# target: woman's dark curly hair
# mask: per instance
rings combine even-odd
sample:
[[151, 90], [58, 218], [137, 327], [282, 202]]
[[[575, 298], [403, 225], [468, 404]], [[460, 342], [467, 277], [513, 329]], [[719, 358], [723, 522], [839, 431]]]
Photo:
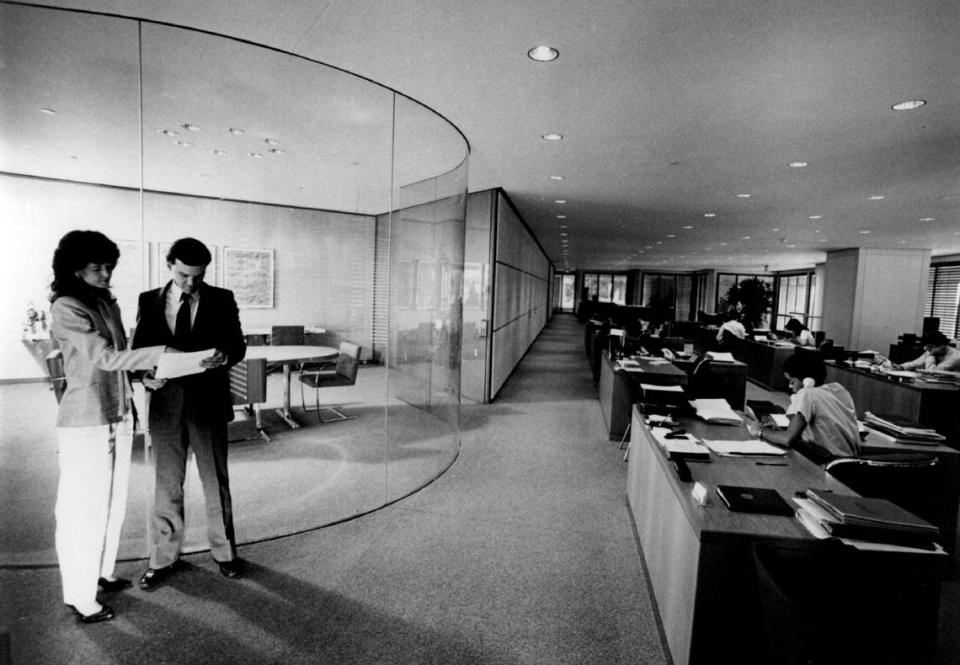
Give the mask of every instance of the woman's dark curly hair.
[[88, 230], [75, 230], [69, 232], [62, 237], [53, 255], [52, 267], [54, 276], [50, 286], [51, 292], [49, 298], [51, 302], [62, 296], [74, 296], [86, 302], [92, 298], [95, 291], [75, 275], [77, 271], [85, 268], [89, 263], [108, 264], [116, 265], [120, 255], [118, 246], [101, 232]]

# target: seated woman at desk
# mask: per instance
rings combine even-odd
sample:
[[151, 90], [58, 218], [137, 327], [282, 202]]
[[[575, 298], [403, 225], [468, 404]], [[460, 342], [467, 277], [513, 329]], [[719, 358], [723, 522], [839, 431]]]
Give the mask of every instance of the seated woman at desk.
[[956, 372], [960, 370], [960, 351], [948, 344], [948, 340], [944, 334], [938, 331], [933, 331], [922, 336], [921, 341], [924, 347], [924, 353], [914, 360], [898, 365], [894, 364], [893, 369], [918, 370], [932, 370]]
[[815, 338], [807, 326], [797, 319], [791, 317], [783, 328], [791, 334], [790, 340], [799, 346], [812, 347], [816, 346]]
[[819, 465], [838, 457], [853, 457], [858, 455], [860, 439], [855, 407], [850, 393], [838, 383], [824, 384], [826, 369], [822, 359], [817, 353], [796, 353], [784, 362], [783, 369], [793, 395], [787, 413], [790, 417], [790, 424], [786, 430], [761, 429], [760, 438], [775, 445], [794, 448]]

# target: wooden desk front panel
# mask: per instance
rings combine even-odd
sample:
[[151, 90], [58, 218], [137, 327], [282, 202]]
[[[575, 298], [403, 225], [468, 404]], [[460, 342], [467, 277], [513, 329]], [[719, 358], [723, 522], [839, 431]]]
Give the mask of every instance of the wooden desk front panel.
[[851, 393], [858, 415], [862, 418], [865, 411], [902, 416], [933, 428], [948, 437], [948, 445], [954, 448], [960, 448], [960, 388], [950, 385], [919, 382], [915, 383], [899, 383], [879, 375], [827, 361], [826, 381], [840, 383]]
[[739, 340], [734, 352], [735, 358], [747, 364], [749, 378], [771, 390], [787, 390], [787, 382], [783, 374], [783, 362], [795, 352], [795, 346], [786, 347], [757, 342], [749, 339]]

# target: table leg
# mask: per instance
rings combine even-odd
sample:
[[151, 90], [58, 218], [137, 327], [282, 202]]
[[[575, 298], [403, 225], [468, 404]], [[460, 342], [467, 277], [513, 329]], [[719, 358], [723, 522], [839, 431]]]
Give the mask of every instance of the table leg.
[[286, 363], [283, 365], [284, 385], [283, 408], [275, 410], [276, 412], [287, 424], [292, 429], [300, 428], [300, 424], [294, 419], [290, 410], [290, 395], [291, 373], [290, 365]]

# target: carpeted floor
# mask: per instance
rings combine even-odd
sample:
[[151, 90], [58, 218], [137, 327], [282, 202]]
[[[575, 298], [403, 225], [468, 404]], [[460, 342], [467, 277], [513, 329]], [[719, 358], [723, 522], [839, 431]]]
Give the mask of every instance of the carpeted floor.
[[[250, 570], [242, 580], [224, 580], [206, 554], [189, 555], [170, 584], [149, 594], [136, 589], [109, 597], [119, 616], [113, 621], [92, 626], [77, 625], [60, 603], [56, 569], [0, 569], [0, 621], [11, 633], [13, 663], [142, 664], [163, 663], [297, 664], [318, 663], [569, 664], [667, 663], [625, 503], [625, 469], [616, 443], [608, 441], [582, 347], [582, 328], [569, 316], [557, 316], [546, 328], [492, 405], [466, 408], [461, 454], [447, 472], [419, 492], [372, 514], [328, 527], [241, 548]], [[957, 586], [946, 586], [942, 630], [950, 631], [939, 665], [956, 664]], [[132, 578], [142, 573], [142, 563], [122, 563], [119, 572]]]
[[[333, 424], [319, 425], [315, 412], [305, 413], [300, 409], [298, 389], [294, 413], [303, 427], [292, 431], [271, 408], [264, 408], [263, 421], [273, 440], [267, 444], [258, 437], [252, 422], [238, 412], [238, 420], [230, 425], [231, 444], [229, 461], [237, 538], [240, 545], [322, 526], [372, 510], [418, 489], [441, 473], [454, 459], [458, 451], [456, 432], [434, 416], [395, 400], [384, 410], [385, 369], [381, 367], [364, 367], [354, 387], [325, 390], [323, 398], [331, 403], [346, 405], [345, 411], [356, 419]], [[0, 517], [0, 565], [57, 565], [53, 548], [54, 510], [58, 472], [56, 442], [52, 426], [37, 427], [37, 423], [54, 423], [57, 405], [46, 384], [0, 385], [0, 411], [5, 415], [0, 436]], [[146, 557], [147, 514], [153, 475], [152, 467], [144, 466], [143, 437], [135, 438], [127, 512], [121, 539], [120, 559], [126, 560]], [[185, 484], [185, 553], [207, 550], [203, 493], [192, 458]], [[267, 407], [280, 406], [282, 374], [270, 375], [268, 396], [277, 396]]]

